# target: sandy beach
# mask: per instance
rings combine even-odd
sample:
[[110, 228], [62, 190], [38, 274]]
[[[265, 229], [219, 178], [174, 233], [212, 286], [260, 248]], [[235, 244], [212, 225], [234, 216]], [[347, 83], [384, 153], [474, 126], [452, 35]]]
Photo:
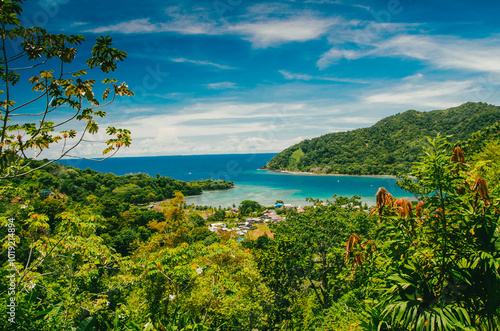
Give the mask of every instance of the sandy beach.
[[363, 177], [376, 178], [380, 178], [397, 179], [397, 176], [393, 175], [360, 175], [338, 174], [325, 174], [319, 173], [305, 172], [295, 171], [277, 170], [261, 169], [258, 170], [266, 170], [272, 172], [285, 174], [298, 175], [302, 175], [323, 176], [335, 176], [356, 177]]

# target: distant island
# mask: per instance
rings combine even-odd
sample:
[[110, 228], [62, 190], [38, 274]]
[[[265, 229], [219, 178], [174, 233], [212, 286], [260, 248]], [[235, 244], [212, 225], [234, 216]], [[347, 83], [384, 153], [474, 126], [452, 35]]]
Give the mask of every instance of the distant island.
[[467, 140], [475, 133], [500, 121], [500, 107], [484, 103], [469, 102], [459, 106], [443, 110], [437, 110], [425, 112], [410, 110], [384, 118], [371, 127], [344, 132], [331, 133], [316, 138], [305, 140], [286, 149], [275, 156], [263, 169], [283, 171], [304, 172], [323, 174], [380, 175], [395, 175], [400, 172], [407, 173], [413, 162], [417, 161], [425, 145], [426, 137], [435, 137], [438, 133], [448, 137], [449, 141], [453, 143]]

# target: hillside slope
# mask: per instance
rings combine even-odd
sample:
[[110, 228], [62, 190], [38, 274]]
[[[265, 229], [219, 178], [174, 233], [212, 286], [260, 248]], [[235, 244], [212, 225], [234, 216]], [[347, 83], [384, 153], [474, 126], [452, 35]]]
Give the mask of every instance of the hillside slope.
[[341, 174], [395, 174], [401, 171], [406, 172], [422, 150], [426, 136], [432, 137], [439, 133], [443, 135], [450, 135], [450, 141], [454, 142], [468, 139], [470, 135], [488, 126], [500, 121], [500, 107], [483, 103], [475, 103], [469, 102], [457, 107], [441, 110], [422, 112], [411, 110], [382, 119], [371, 127], [358, 129], [352, 131], [332, 133], [301, 142], [284, 150], [277, 155], [266, 165], [265, 169]]

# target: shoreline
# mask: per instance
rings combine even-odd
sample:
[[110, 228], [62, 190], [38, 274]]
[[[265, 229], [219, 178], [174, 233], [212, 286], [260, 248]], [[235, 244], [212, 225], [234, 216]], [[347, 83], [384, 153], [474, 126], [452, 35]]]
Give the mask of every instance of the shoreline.
[[397, 179], [398, 177], [394, 175], [361, 175], [339, 174], [327, 174], [308, 172], [293, 171], [281, 170], [273, 170], [261, 168], [257, 170], [264, 170], [268, 171], [282, 174], [299, 175], [323, 176], [329, 176], [350, 177], [363, 177], [380, 178]]

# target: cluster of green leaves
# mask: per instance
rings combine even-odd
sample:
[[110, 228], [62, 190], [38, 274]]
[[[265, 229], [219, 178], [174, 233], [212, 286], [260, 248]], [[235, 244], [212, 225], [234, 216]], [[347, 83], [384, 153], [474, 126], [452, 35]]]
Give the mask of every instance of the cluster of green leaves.
[[262, 212], [263, 208], [258, 202], [251, 200], [245, 200], [240, 203], [238, 210], [238, 213], [240, 217], [251, 215], [253, 214], [251, 213], [257, 213]]
[[[126, 53], [113, 47], [112, 39], [108, 36], [99, 36], [85, 64], [74, 66], [78, 48], [86, 39], [80, 35], [51, 34], [39, 27], [24, 28], [21, 23], [22, 5], [24, 0], [0, 1], [0, 79], [3, 81], [0, 104], [0, 178], [14, 177], [29, 172], [30, 160], [35, 159], [51, 146], [58, 144], [61, 152], [56, 161], [68, 155], [84, 141], [86, 136], [98, 134], [99, 128], [98, 119], [107, 116], [102, 108], [114, 101], [117, 96], [134, 96], [125, 83], [117, 84], [116, 79], [106, 78], [101, 83], [106, 87], [101, 99], [95, 96], [96, 78], [89, 78], [89, 72], [96, 68], [106, 75], [116, 70], [117, 64], [127, 57]], [[121, 128], [109, 127], [105, 131], [110, 137], [105, 143], [103, 154], [112, 154], [122, 147], [128, 147], [131, 142], [130, 131]], [[24, 90], [22, 84], [32, 84], [32, 96]], [[77, 127], [68, 128], [67, 124], [73, 122], [81, 122]], [[21, 98], [14, 100], [15, 95], [30, 95], [25, 99]]]
[[442, 137], [432, 140], [423, 160], [414, 166], [413, 174], [418, 180], [407, 189], [423, 199], [414, 212], [404, 204], [391, 202], [390, 196], [380, 196], [378, 210], [380, 217], [379, 237], [380, 245], [376, 263], [384, 265], [384, 269], [373, 275], [380, 280], [376, 289], [378, 294], [371, 298], [372, 309], [367, 310], [366, 326], [373, 329], [398, 330], [495, 330], [500, 324], [500, 276], [499, 198], [488, 192], [486, 181], [480, 177], [474, 180], [459, 147], [453, 150]]
[[460, 144], [463, 148], [464, 152], [469, 155], [468, 162], [471, 167], [471, 171], [474, 175], [484, 177], [491, 189], [498, 193], [496, 190], [500, 189], [500, 123], [497, 123], [474, 134], [467, 140]]
[[309, 140], [305, 140], [286, 149], [277, 155], [265, 167], [272, 170], [284, 170], [341, 174], [387, 174], [408, 173], [413, 162], [417, 161], [418, 157], [424, 149], [426, 136], [436, 136], [436, 134], [449, 135], [450, 143], [468, 139], [470, 135], [500, 120], [500, 107], [486, 104], [469, 102], [458, 107], [427, 112], [420, 112], [413, 110], [385, 118], [369, 128], [364, 128], [346, 132], [333, 133]]

